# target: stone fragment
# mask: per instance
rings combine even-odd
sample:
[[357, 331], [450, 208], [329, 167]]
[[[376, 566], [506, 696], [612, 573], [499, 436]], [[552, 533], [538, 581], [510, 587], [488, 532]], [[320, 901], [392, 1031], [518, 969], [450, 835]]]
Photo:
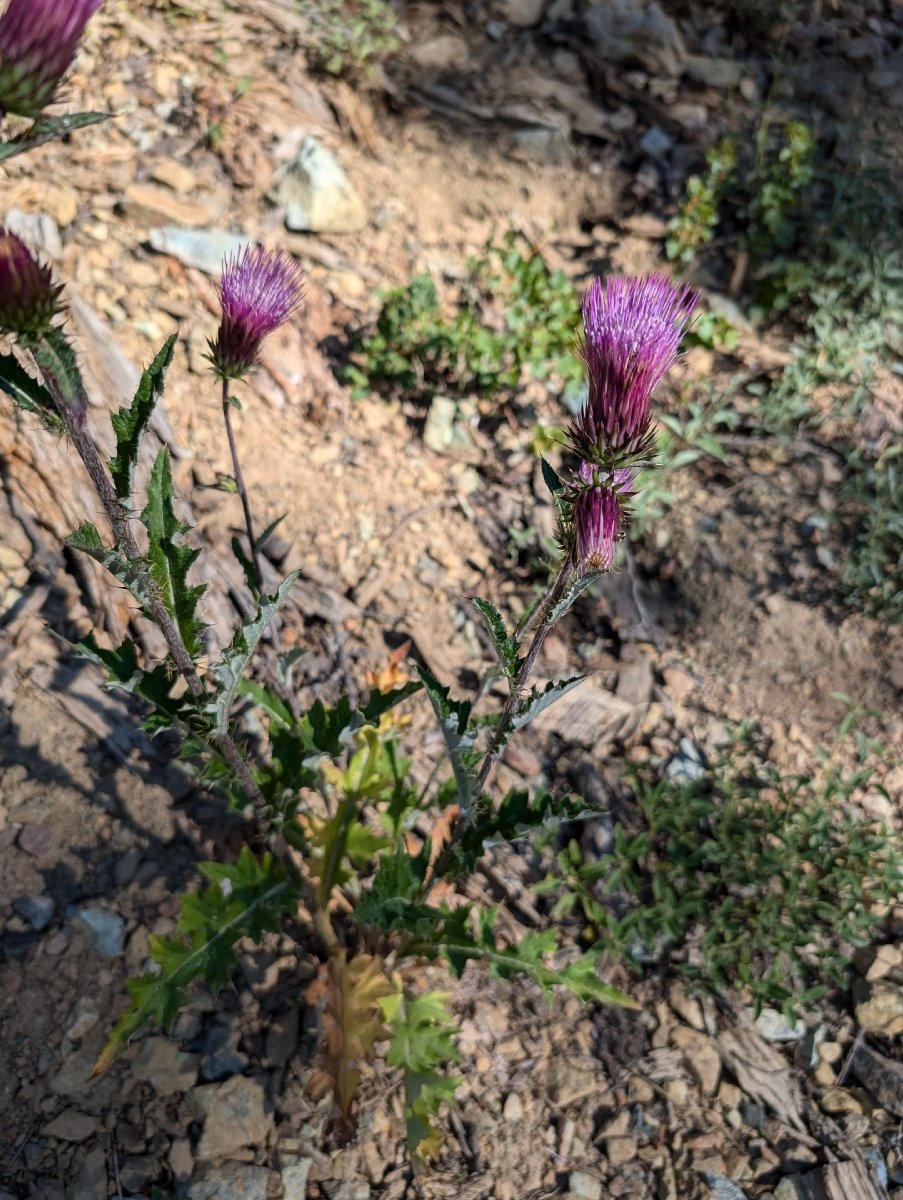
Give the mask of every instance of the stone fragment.
[[687, 55], [680, 32], [674, 20], [666, 15], [656, 0], [608, 0], [591, 6], [584, 15], [584, 26], [597, 54], [605, 62], [613, 63], [637, 61], [654, 75], [662, 74], [675, 78], [681, 73]]
[[120, 1164], [119, 1169], [120, 1182], [125, 1191], [132, 1193], [140, 1192], [155, 1179], [158, 1167], [154, 1158], [149, 1155], [141, 1155], [124, 1159]]
[[220, 1165], [204, 1167], [192, 1181], [186, 1193], [188, 1200], [271, 1200], [272, 1196], [278, 1195], [279, 1175], [275, 1172], [257, 1165], [234, 1162], [227, 1162]]
[[756, 1027], [761, 1035], [766, 1041], [774, 1043], [787, 1043], [799, 1041], [806, 1035], [806, 1027], [804, 1022], [799, 1019], [791, 1023], [784, 1015], [776, 1010], [767, 1007], [762, 1009], [759, 1015], [755, 1020]]
[[88, 1153], [78, 1173], [73, 1187], [66, 1192], [67, 1200], [97, 1200], [108, 1195], [108, 1181], [105, 1150], [101, 1145], [95, 1145]]
[[672, 1043], [682, 1051], [686, 1067], [698, 1083], [703, 1092], [708, 1095], [713, 1095], [717, 1090], [721, 1072], [721, 1058], [717, 1045], [712, 1038], [686, 1026], [677, 1026], [672, 1033]]
[[903, 986], [881, 979], [864, 988], [858, 987], [854, 989], [854, 998], [862, 997], [855, 1005], [855, 1017], [866, 1033], [892, 1037], [903, 1032]]
[[273, 1114], [265, 1111], [265, 1092], [260, 1080], [243, 1076], [234, 1076], [222, 1082], [194, 1087], [187, 1095], [186, 1099], [198, 1118], [204, 1118], [204, 1130], [196, 1150], [196, 1158], [201, 1161], [228, 1155], [240, 1147], [262, 1145], [267, 1141], [273, 1122]]
[[199, 1055], [183, 1052], [173, 1040], [162, 1036], [154, 1036], [145, 1039], [131, 1065], [131, 1072], [137, 1079], [150, 1083], [159, 1095], [168, 1095], [178, 1092], [186, 1092], [195, 1085], [198, 1075]]
[[632, 1161], [638, 1155], [638, 1143], [636, 1138], [631, 1136], [610, 1137], [604, 1141], [606, 1157], [613, 1166], [622, 1166]]
[[154, 181], [170, 188], [179, 195], [189, 195], [197, 191], [198, 183], [196, 172], [171, 157], [165, 157], [156, 162], [152, 171], [152, 177]]
[[524, 1117], [523, 1103], [519, 1095], [515, 1092], [510, 1092], [506, 1098], [503, 1108], [503, 1116], [506, 1121], [512, 1124], [518, 1124]]
[[294, 1053], [298, 1042], [299, 1028], [299, 1015], [298, 1008], [293, 1006], [290, 1010], [277, 1016], [271, 1023], [267, 1031], [266, 1044], [266, 1056], [273, 1066], [282, 1066], [286, 1064]]
[[[657, 126], [651, 126], [639, 141], [639, 147], [645, 156], [657, 160], [662, 158], [669, 153], [673, 145], [673, 139]], [[666, 668], [663, 673], [667, 690], [679, 700], [683, 697], [675, 694], [675, 689], [669, 681], [669, 676], [681, 676], [690, 682], [687, 691], [693, 690], [696, 685], [691, 676], [677, 668]]]
[[677, 1015], [693, 1029], [701, 1033], [705, 1033], [705, 1021], [702, 1006], [698, 998], [688, 993], [684, 984], [679, 980], [675, 980], [670, 988], [668, 997], [670, 1006]]
[[242, 1074], [248, 1065], [248, 1057], [238, 1050], [240, 1038], [240, 1029], [231, 1027], [228, 1023], [216, 1021], [207, 1028], [202, 1048], [201, 1077], [207, 1081], [218, 1081], [228, 1077]]
[[820, 1106], [824, 1112], [830, 1115], [857, 1114], [862, 1112], [862, 1104], [853, 1094], [841, 1087], [829, 1087], [819, 1099]]
[[747, 1200], [746, 1194], [739, 1186], [726, 1176], [716, 1172], [706, 1170], [701, 1173], [704, 1180], [711, 1193], [711, 1200]]
[[555, 1059], [549, 1066], [549, 1093], [554, 1103], [562, 1108], [566, 1108], [592, 1096], [600, 1099], [608, 1090], [604, 1075], [599, 1071], [581, 1067], [560, 1059]]
[[338, 161], [314, 137], [304, 139], [298, 154], [286, 165], [272, 198], [285, 209], [285, 224], [289, 230], [340, 233], [360, 232], [367, 224], [367, 213], [363, 203]]
[[571, 1196], [578, 1197], [582, 1200], [602, 1200], [603, 1192], [602, 1182], [597, 1176], [584, 1171], [574, 1171], [569, 1175], [568, 1184]]
[[212, 200], [200, 200], [177, 195], [169, 188], [147, 183], [132, 183], [127, 189], [120, 203], [121, 210], [134, 221], [150, 228], [169, 225], [193, 227], [213, 225], [221, 216], [220, 204]]
[[72, 1041], [79, 1041], [96, 1025], [99, 1020], [96, 1001], [82, 996], [76, 1003], [71, 1011], [65, 1027], [66, 1036]]
[[542, 17], [548, 0], [498, 0], [497, 8], [501, 17], [513, 25], [524, 28], [536, 25]]
[[96, 1118], [71, 1108], [65, 1110], [46, 1125], [42, 1131], [45, 1136], [73, 1142], [83, 1142], [97, 1130], [97, 1122]]
[[111, 910], [95, 906], [86, 906], [72, 910], [72, 921], [82, 929], [90, 945], [103, 956], [112, 958], [119, 957], [124, 952], [125, 936], [125, 922], [121, 916]]
[[55, 907], [55, 903], [52, 897], [41, 894], [30, 894], [21, 897], [14, 901], [13, 906], [14, 910], [28, 922], [35, 931], [42, 931], [52, 919]]
[[688, 54], [685, 61], [685, 69], [690, 78], [709, 87], [728, 90], [735, 89], [739, 86], [743, 71], [742, 65], [733, 59], [719, 58], [700, 55]]
[[283, 1200], [306, 1200], [307, 1192], [307, 1184], [312, 1162], [311, 1158], [301, 1158], [283, 1167], [281, 1172], [283, 1191]]
[[470, 49], [465, 39], [454, 34], [443, 34], [413, 45], [409, 53], [411, 58], [419, 67], [439, 71], [462, 67], [470, 58]]
[[159, 253], [172, 256], [187, 266], [194, 267], [215, 278], [220, 276], [224, 259], [240, 252], [250, 242], [247, 237], [214, 229], [190, 228], [168, 225], [150, 230], [148, 239], [150, 246]]
[[177, 1138], [169, 1148], [168, 1160], [174, 1183], [177, 1187], [182, 1187], [188, 1183], [194, 1170], [194, 1156], [192, 1152], [190, 1139], [186, 1138]]

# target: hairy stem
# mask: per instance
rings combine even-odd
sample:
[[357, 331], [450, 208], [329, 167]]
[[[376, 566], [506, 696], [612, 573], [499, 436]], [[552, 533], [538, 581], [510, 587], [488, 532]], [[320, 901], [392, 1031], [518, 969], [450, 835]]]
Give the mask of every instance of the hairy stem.
[[474, 785], [474, 792], [478, 796], [484, 787], [491, 771], [501, 754], [516, 710], [523, 697], [537, 658], [547, 637], [553, 626], [551, 615], [555, 607], [566, 593], [572, 578], [574, 569], [569, 557], [565, 556], [558, 573], [539, 606], [539, 620], [529, 648], [516, 678], [511, 684], [508, 697]]
[[229, 445], [235, 483], [242, 505], [249, 544], [250, 555], [259, 595], [264, 596], [263, 578], [248, 494], [241, 468], [231, 415], [231, 404], [228, 392], [228, 380], [222, 379], [222, 410]]
[[[115, 490], [111, 477], [79, 415], [87, 410], [87, 397], [80, 380], [62, 379], [57, 376], [48, 357], [40, 353], [40, 347], [34, 347], [35, 355], [69, 436], [85, 467], [109, 521], [118, 544], [134, 565], [144, 568], [145, 561]], [[194, 662], [153, 581], [148, 579], [150, 615], [161, 631], [173, 660], [195, 701], [203, 702], [207, 694]], [[229, 732], [216, 737], [216, 746], [239, 781], [254, 808], [265, 834], [267, 803], [236, 743]], [[298, 870], [281, 834], [275, 850], [282, 864], [297, 878]]]

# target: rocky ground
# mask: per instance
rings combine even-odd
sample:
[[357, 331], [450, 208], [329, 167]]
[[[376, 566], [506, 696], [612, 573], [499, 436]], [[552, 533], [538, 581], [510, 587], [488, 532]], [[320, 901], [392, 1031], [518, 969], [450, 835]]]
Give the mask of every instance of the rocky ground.
[[[229, 459], [203, 354], [219, 319], [212, 275], [231, 236], [288, 247], [309, 273], [304, 317], [270, 341], [238, 421], [246, 474], [262, 525], [287, 510], [273, 571], [305, 567], [286, 635], [307, 647], [305, 688], [345, 687], [406, 639], [443, 680], [478, 678], [488, 659], [466, 599], [477, 590], [504, 606], [526, 585], [511, 531], [548, 525], [549, 511], [524, 432], [470, 420], [465, 448], [410, 406], [373, 397], [353, 401], [333, 372], [337, 345], [377, 311], [376, 291], [426, 268], [451, 281], [488, 240], [519, 229], [581, 288], [594, 273], [661, 268], [663, 230], [688, 173], [720, 130], [743, 127], [776, 93], [819, 121], [856, 119], [862, 149], [878, 134], [892, 164], [899, 148], [902, 11], [896, 4], [815, 5], [795, 30], [745, 31], [690, 5], [631, 24], [629, 7], [526, 0], [398, 5], [407, 44], [366, 87], [316, 72], [304, 12], [274, 0], [103, 5], [70, 84], [67, 107], [114, 110], [117, 118], [6, 165], [1, 210], [57, 264], [92, 380], [96, 432], [174, 326], [181, 335], [157, 436], [172, 447], [199, 537], [213, 543], [239, 528], [238, 500], [214, 488]], [[888, 912], [878, 943], [855, 958], [850, 989], [833, 992], [797, 1028], [767, 1009], [754, 1023], [742, 999], [693, 999], [664, 970], [639, 980], [613, 965], [611, 979], [641, 1000], [641, 1012], [591, 1010], [562, 994], [550, 1005], [526, 982], [497, 983], [471, 967], [453, 991], [463, 1082], [442, 1157], [431, 1173], [415, 1178], [403, 1152], [402, 1097], [391, 1071], [368, 1069], [358, 1139], [338, 1149], [324, 1135], [326, 1112], [306, 1091], [316, 1047], [316, 1015], [302, 1000], [314, 970], [302, 944], [286, 934], [243, 958], [232, 989], [215, 1000], [198, 992], [167, 1038], [152, 1031], [100, 1080], [87, 1077], [154, 934], [170, 932], [195, 860], [232, 852], [234, 827], [139, 728], [132, 711], [66, 654], [52, 632], [124, 631], [133, 614], [90, 570], [55, 548], [90, 506], [72, 454], [5, 410], [0, 415], [0, 922], [0, 1200], [149, 1196], [154, 1186], [197, 1200], [551, 1196], [742, 1200], [902, 1195], [903, 907]], [[899, 822], [903, 636], [832, 600], [832, 537], [811, 521], [840, 479], [834, 453], [804, 439], [788, 453], [757, 453], [674, 477], [680, 500], [546, 646], [547, 673], [581, 660], [595, 676], [507, 757], [499, 782], [528, 780], [617, 791], [617, 765], [718, 747], [726, 723], [751, 718], [763, 729], [778, 767], [806, 769], [843, 719], [842, 692], [876, 712], [887, 751], [864, 802], [881, 819]], [[787, 342], [745, 326], [732, 354], [695, 349], [659, 398], [664, 406], [704, 380], [766, 377], [788, 359]], [[540, 876], [536, 858], [507, 851], [488, 858], [472, 893], [505, 905], [514, 931], [540, 919], [530, 889]], [[332, 155], [342, 170], [339, 195], [297, 194], [288, 165], [300, 155]], [[214, 644], [226, 638], [240, 608], [234, 577], [214, 563], [208, 612]], [[900, 379], [882, 379], [882, 411], [901, 428]], [[541, 386], [529, 397], [544, 420], [564, 420]]]

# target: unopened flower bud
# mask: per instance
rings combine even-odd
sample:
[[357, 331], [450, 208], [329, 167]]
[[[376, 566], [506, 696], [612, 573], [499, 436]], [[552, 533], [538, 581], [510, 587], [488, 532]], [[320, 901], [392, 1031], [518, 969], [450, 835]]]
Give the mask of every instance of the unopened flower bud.
[[103, 0], [11, 0], [0, 20], [0, 115], [8, 111], [34, 120], [53, 99], [61, 79], [72, 64], [88, 21]]
[[27, 339], [34, 339], [47, 331], [60, 307], [59, 299], [62, 288], [54, 284], [51, 269], [40, 263], [28, 246], [15, 234], [0, 228], [0, 330]]
[[216, 340], [210, 343], [210, 358], [220, 379], [235, 379], [245, 376], [257, 360], [263, 338], [286, 322], [302, 303], [304, 278], [301, 268], [284, 252], [268, 252], [261, 247], [247, 248], [224, 263], [220, 287], [222, 318]]
[[590, 464], [585, 462], [580, 465], [573, 507], [576, 563], [581, 575], [589, 570], [609, 570], [612, 564], [617, 543], [623, 536], [626, 520], [626, 499], [633, 491], [633, 473], [626, 469], [619, 469], [609, 476], [603, 476]]

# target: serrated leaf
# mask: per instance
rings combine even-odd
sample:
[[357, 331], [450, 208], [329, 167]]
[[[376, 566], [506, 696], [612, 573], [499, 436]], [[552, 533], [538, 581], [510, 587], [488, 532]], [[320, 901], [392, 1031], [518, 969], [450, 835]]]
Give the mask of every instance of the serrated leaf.
[[499, 803], [494, 802], [488, 797], [482, 796], [474, 805], [470, 821], [461, 833], [452, 858], [445, 872], [446, 879], [473, 872], [478, 860], [489, 846], [512, 841], [577, 818], [585, 812], [584, 801], [567, 796], [558, 797], [540, 788], [532, 795], [527, 788], [509, 790]]
[[166, 373], [172, 361], [177, 335], [173, 334], [167, 340], [150, 365], [143, 371], [132, 403], [111, 416], [111, 422], [116, 438], [116, 453], [109, 463], [110, 470], [117, 496], [123, 503], [128, 503], [132, 494], [135, 467], [139, 456], [141, 440], [153, 413], [155, 407], [163, 392]]
[[145, 612], [149, 614], [154, 591], [153, 582], [146, 564], [142, 561], [135, 562], [117, 545], [106, 547], [95, 526], [89, 522], [83, 522], [76, 530], [64, 539], [66, 545], [87, 554], [101, 564], [120, 582], [125, 586], [141, 605]]
[[260, 588], [258, 582], [256, 570], [252, 561], [245, 553], [238, 536], [233, 536], [230, 543], [233, 555], [240, 566], [249, 590], [254, 600], [259, 599]]
[[212, 666], [211, 672], [218, 688], [204, 710], [213, 716], [215, 734], [222, 737], [228, 730], [230, 715], [233, 701], [245, 671], [261, 638], [286, 599], [300, 572], [296, 571], [289, 574], [280, 586], [274, 596], [263, 600], [254, 618], [239, 627], [234, 636], [231, 645], [225, 649], [219, 661]]
[[261, 552], [277, 527], [281, 524], [287, 514], [283, 514], [272, 521], [257, 538], [255, 544], [255, 549], [259, 552]]
[[166, 1029], [186, 1000], [185, 988], [195, 979], [203, 975], [212, 988], [224, 982], [235, 959], [234, 946], [244, 935], [259, 938], [262, 930], [278, 930], [280, 916], [294, 911], [298, 899], [291, 883], [283, 877], [268, 854], [259, 863], [246, 847], [235, 865], [204, 864], [203, 871], [216, 881], [203, 892], [185, 897], [175, 936], [150, 938], [151, 955], [161, 969], [159, 974], [149, 973], [127, 984], [132, 997], [132, 1008], [120, 1019], [92, 1070], [92, 1078], [106, 1071], [124, 1050], [134, 1034], [153, 1020]]
[[550, 998], [554, 986], [565, 986], [582, 1000], [636, 1009], [640, 1007], [631, 997], [602, 981], [595, 972], [595, 965], [600, 955], [594, 952], [585, 953], [573, 963], [558, 969], [547, 966], [544, 959], [557, 949], [557, 931], [532, 932], [526, 935], [517, 947], [496, 948], [492, 931], [496, 910], [484, 910], [480, 915], [478, 939], [469, 936], [447, 941], [438, 948], [457, 972], [469, 958], [485, 960], [494, 974], [507, 978], [514, 974], [526, 974], [535, 980]]
[[408, 1147], [416, 1166], [422, 1166], [439, 1151], [440, 1131], [434, 1123], [443, 1105], [452, 1102], [460, 1080], [438, 1073], [443, 1064], [460, 1060], [460, 1055], [451, 1038], [458, 1028], [447, 1010], [448, 993], [432, 992], [411, 998], [398, 991], [379, 1002], [393, 1034], [387, 1055], [388, 1064], [403, 1069], [405, 1084], [405, 1107]]
[[541, 690], [534, 687], [527, 698], [521, 703], [515, 712], [511, 722], [511, 733], [519, 730], [525, 726], [538, 715], [585, 680], [586, 676], [580, 675], [563, 680], [551, 681]]
[[589, 571], [584, 574], [575, 576], [567, 592], [551, 611], [546, 622], [550, 627], [554, 627], [569, 610], [580, 595], [590, 586], [603, 576], [606, 572], [596, 571]]
[[475, 762], [474, 745], [478, 730], [468, 727], [471, 706], [469, 702], [450, 700], [449, 689], [443, 687], [424, 664], [416, 664], [416, 669], [430, 700], [439, 723], [451, 764], [456, 786], [458, 803], [462, 815], [466, 820], [472, 804], [475, 779]]
[[111, 119], [112, 114], [106, 113], [82, 112], [56, 118], [41, 117], [28, 130], [7, 141], [0, 144], [0, 162], [38, 147], [52, 140], [67, 136], [79, 129]]
[[516, 637], [510, 635], [500, 612], [492, 603], [477, 597], [472, 597], [472, 602], [483, 617], [492, 641], [495, 652], [508, 679], [513, 683], [516, 679], [522, 661], [519, 656], [520, 644]]
[[327, 1089], [331, 1090], [335, 1101], [335, 1123], [348, 1135], [353, 1130], [353, 1114], [361, 1079], [360, 1064], [371, 1056], [375, 1042], [386, 1037], [388, 1032], [383, 1020], [379, 1001], [398, 990], [398, 985], [387, 977], [381, 959], [360, 955], [349, 962], [335, 953], [321, 969], [320, 977], [307, 989], [306, 1000], [320, 1009], [322, 1030], [322, 1050], [317, 1069], [309, 1085], [314, 1096], [322, 1095]]
[[188, 531], [188, 526], [177, 519], [173, 507], [174, 493], [168, 451], [163, 447], [155, 460], [147, 490], [147, 503], [140, 518], [148, 533], [148, 560], [153, 578], [159, 590], [164, 607], [179, 631], [185, 645], [192, 657], [197, 657], [202, 651], [201, 635], [203, 627], [196, 615], [197, 604], [205, 589], [204, 585], [190, 586], [187, 581], [188, 571], [201, 552], [183, 543], [182, 539]]
[[541, 456], [540, 461], [543, 479], [546, 485], [553, 497], [557, 495], [563, 488], [563, 484], [558, 474], [545, 458]]
[[32, 378], [24, 369], [14, 356], [7, 354], [0, 354], [0, 389], [12, 398], [19, 408], [36, 414], [48, 430], [63, 430], [64, 424], [56, 408], [51, 394], [44, 384]]

